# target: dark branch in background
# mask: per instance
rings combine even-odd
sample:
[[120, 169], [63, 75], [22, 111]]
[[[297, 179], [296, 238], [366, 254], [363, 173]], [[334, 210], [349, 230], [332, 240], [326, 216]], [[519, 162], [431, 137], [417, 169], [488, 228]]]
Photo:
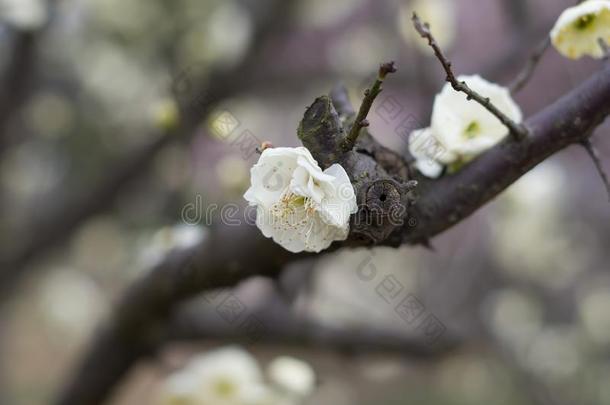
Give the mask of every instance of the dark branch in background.
[[[305, 254], [291, 254], [270, 240], [264, 238], [256, 227], [247, 225], [238, 227], [223, 226], [212, 228], [207, 239], [197, 246], [170, 255], [141, 279], [126, 292], [111, 318], [92, 342], [57, 403], [64, 405], [99, 404], [106, 399], [120, 379], [141, 357], [154, 353], [154, 344], [164, 332], [167, 322], [181, 303], [202, 292], [235, 285], [254, 275], [276, 277], [285, 264], [309, 256]], [[465, 218], [496, 196], [525, 173], [561, 149], [585, 141], [610, 112], [610, 65], [527, 121], [531, 135], [519, 142], [508, 138], [467, 165], [455, 174], [436, 180], [420, 179], [419, 200], [409, 213], [412, 220], [404, 224], [400, 237], [403, 243], [414, 244], [420, 243], [446, 230]], [[379, 244], [395, 244], [392, 238]], [[359, 154], [358, 159], [367, 159], [371, 156]], [[235, 255], [235, 246], [239, 246], [240, 255]], [[339, 242], [334, 248], [342, 247]]]
[[598, 173], [604, 185], [610, 202], [610, 183], [607, 175], [605, 171], [597, 150], [593, 145], [590, 139], [584, 139], [581, 143], [583, 147], [586, 151], [593, 162]]
[[474, 100], [485, 108], [502, 122], [509, 130], [511, 134], [515, 139], [519, 140], [524, 138], [528, 135], [528, 131], [526, 127], [513, 121], [501, 111], [487, 98], [482, 96], [470, 88], [467, 83], [458, 81], [451, 67], [451, 63], [444, 55], [433, 36], [430, 30], [429, 24], [423, 23], [419, 18], [415, 12], [413, 18], [414, 27], [423, 39], [427, 39], [436, 56], [441, 63], [447, 75], [446, 79], [456, 91], [462, 92], [467, 95], [468, 100]]
[[547, 36], [543, 42], [537, 47], [530, 57], [528, 61], [523, 69], [516, 78], [509, 86], [510, 91], [514, 94], [522, 90], [526, 85], [534, 74], [535, 70], [541, 59], [544, 54], [550, 46], [551, 42], [550, 37]]
[[[276, 277], [285, 264], [303, 255], [293, 255], [262, 236], [256, 227], [219, 225], [212, 228], [209, 235], [198, 245], [188, 249], [174, 252], [130, 288], [117, 305], [109, 322], [98, 331], [76, 373], [56, 403], [65, 405], [98, 404], [104, 402], [120, 379], [140, 357], [152, 353], [157, 340], [167, 333], [164, 326], [181, 303], [203, 291], [233, 286], [252, 276]], [[235, 255], [235, 246], [239, 246], [239, 255]]]
[[5, 147], [8, 142], [7, 137], [7, 128], [10, 120], [21, 107], [27, 98], [27, 90], [29, 81], [32, 79], [34, 69], [37, 38], [38, 32], [32, 31], [20, 31], [15, 34], [12, 53], [9, 57], [9, 62], [0, 86], [0, 152]]
[[50, 220], [42, 223], [38, 220], [28, 228], [33, 230], [26, 239], [29, 242], [13, 254], [0, 258], [0, 306], [10, 292], [17, 290], [14, 286], [34, 267], [28, 267], [36, 258], [42, 256], [53, 248], [60, 245], [86, 220], [108, 209], [125, 186], [147, 172], [146, 168], [152, 163], [159, 152], [172, 143], [181, 140], [188, 140], [195, 135], [197, 128], [201, 121], [213, 108], [220, 101], [236, 94], [240, 89], [241, 81], [248, 77], [248, 73], [261, 56], [261, 49], [278, 30], [283, 28], [293, 1], [275, 0], [270, 4], [271, 10], [258, 7], [252, 45], [247, 54], [240, 63], [233, 68], [216, 71], [203, 83], [197, 83], [194, 92], [197, 96], [207, 94], [206, 98], [194, 108], [186, 108], [181, 113], [182, 118], [179, 128], [168, 133], [159, 134], [153, 142], [130, 155], [125, 160], [112, 165], [118, 168], [101, 181], [94, 189], [84, 193], [55, 212], [44, 216]]
[[382, 92], [382, 85], [388, 74], [397, 72], [394, 62], [389, 62], [381, 65], [379, 69], [377, 78], [371, 87], [365, 90], [364, 98], [354, 122], [342, 146], [344, 151], [348, 151], [352, 149], [356, 142], [362, 128], [368, 127], [369, 123], [367, 119], [368, 114], [376, 97]]
[[231, 340], [243, 343], [266, 344], [271, 343], [296, 345], [317, 348], [331, 348], [350, 353], [367, 352], [365, 353], [377, 352], [396, 353], [418, 359], [434, 359], [451, 352], [461, 344], [459, 339], [443, 337], [436, 341], [431, 342], [416, 331], [408, 331], [402, 332], [368, 327], [333, 326], [321, 323], [305, 315], [296, 314], [286, 302], [275, 294], [267, 294], [264, 303], [258, 305], [254, 308], [248, 306], [247, 313], [258, 321], [261, 328], [255, 331], [237, 327], [219, 316], [214, 309], [214, 305], [206, 302], [203, 308], [198, 299], [195, 305], [191, 305], [179, 311], [171, 320], [166, 329], [167, 335], [161, 343], [189, 340], [199, 341], [212, 339], [224, 342]]

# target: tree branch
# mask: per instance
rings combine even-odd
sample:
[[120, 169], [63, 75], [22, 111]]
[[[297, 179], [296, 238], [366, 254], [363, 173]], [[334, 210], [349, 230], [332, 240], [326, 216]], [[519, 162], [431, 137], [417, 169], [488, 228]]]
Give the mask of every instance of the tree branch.
[[[173, 311], [184, 301], [203, 291], [230, 286], [255, 275], [276, 277], [284, 265], [309, 255], [305, 254], [291, 254], [260, 234], [254, 226], [219, 226], [212, 229], [209, 236], [198, 246], [172, 254], [129, 289], [119, 303], [113, 316], [92, 343], [57, 403], [62, 405], [99, 404], [108, 396], [117, 382], [141, 356], [152, 353], [154, 344]], [[529, 119], [530, 136], [519, 142], [509, 139], [493, 148], [454, 174], [437, 180], [420, 179], [418, 203], [409, 211], [410, 218], [398, 232], [378, 244], [396, 245], [397, 239], [402, 243], [417, 244], [444, 231], [465, 218], [496, 196], [525, 173], [557, 151], [588, 138], [610, 112], [610, 67], [606, 67], [571, 92]], [[369, 152], [355, 153], [354, 159], [371, 159]], [[352, 244], [351, 240], [333, 245], [333, 249]], [[240, 247], [240, 255], [235, 255], [235, 245]]]
[[[261, 276], [276, 277], [283, 266], [290, 261], [307, 255], [293, 255], [262, 236], [256, 227], [219, 225], [211, 230], [209, 235], [197, 246], [187, 249], [173, 252], [161, 263], [127, 290], [113, 312], [113, 316], [105, 326], [99, 330], [90, 345], [82, 362], [59, 397], [57, 404], [91, 405], [103, 403], [120, 379], [139, 358], [152, 353], [155, 343], [165, 331], [164, 325], [179, 304], [205, 290], [234, 286], [243, 280], [256, 275]], [[240, 254], [235, 255], [235, 246], [239, 246]]]
[[515, 122], [496, 107], [488, 98], [484, 97], [470, 88], [467, 83], [458, 81], [452, 70], [451, 63], [444, 55], [433, 36], [427, 23], [423, 23], [415, 12], [413, 15], [413, 21], [415, 28], [422, 38], [427, 39], [436, 56], [442, 65], [447, 75], [446, 79], [456, 91], [462, 92], [466, 94], [469, 100], [474, 100], [499, 119], [509, 130], [511, 134], [515, 139], [519, 140], [524, 138], [528, 135], [528, 131], [526, 127]]
[[403, 234], [405, 241], [411, 243], [424, 240], [445, 230], [467, 217], [500, 193], [525, 173], [550, 156], [572, 144], [577, 144], [590, 137], [594, 129], [601, 124], [610, 112], [610, 66], [607, 66], [579, 86], [526, 121], [530, 131], [528, 138], [518, 142], [508, 139], [492, 148], [456, 173], [433, 181], [420, 177], [420, 198], [414, 208], [416, 226], [404, 228]]
[[9, 58], [9, 62], [0, 87], [0, 151], [5, 147], [7, 142], [7, 129], [9, 121], [20, 108], [26, 99], [28, 85], [30, 82], [35, 63], [36, 44], [39, 31], [21, 31], [16, 33], [13, 46], [12, 53]]
[[458, 338], [444, 336], [433, 343], [427, 342], [424, 336], [383, 329], [366, 327], [336, 327], [321, 323], [304, 315], [297, 315], [276, 296], [272, 295], [267, 297], [265, 302], [256, 308], [248, 308], [248, 314], [260, 321], [261, 329], [255, 333], [229, 323], [214, 311], [203, 311], [200, 305], [183, 309], [172, 318], [166, 330], [167, 335], [161, 343], [168, 343], [177, 341], [208, 340], [235, 341], [246, 344], [272, 343], [296, 345], [317, 348], [321, 347], [350, 352], [377, 352], [396, 353], [419, 359], [433, 359], [451, 352], [461, 344]]

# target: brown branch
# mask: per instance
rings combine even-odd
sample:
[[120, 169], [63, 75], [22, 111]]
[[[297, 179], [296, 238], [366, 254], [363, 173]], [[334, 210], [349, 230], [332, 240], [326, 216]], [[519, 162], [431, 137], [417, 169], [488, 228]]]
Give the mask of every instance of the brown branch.
[[412, 243], [422, 241], [447, 229], [467, 217], [500, 193], [524, 174], [541, 162], [555, 153], [571, 145], [577, 145], [591, 136], [593, 130], [602, 123], [610, 112], [610, 66], [606, 67], [551, 105], [527, 120], [527, 124], [530, 129], [530, 137], [519, 142], [508, 139], [488, 151], [453, 175], [433, 181], [420, 177], [420, 198], [414, 208], [415, 227], [405, 227], [403, 236], [406, 242]]
[[166, 330], [167, 334], [162, 340], [162, 344], [178, 341], [220, 340], [224, 343], [231, 341], [247, 344], [266, 344], [297, 345], [301, 347], [326, 348], [352, 353], [361, 352], [379, 352], [399, 354], [418, 359], [435, 359], [443, 355], [450, 353], [462, 343], [458, 338], [444, 335], [438, 341], [428, 342], [423, 334], [407, 330], [402, 332], [375, 327], [358, 327], [332, 326], [315, 320], [306, 315], [297, 314], [281, 299], [275, 295], [266, 296], [265, 302], [255, 308], [247, 307], [247, 313], [258, 321], [261, 328], [255, 332], [235, 326], [218, 315], [214, 306], [209, 309], [200, 305], [190, 306], [182, 310], [172, 318]]
[[374, 101], [381, 92], [383, 83], [388, 74], [397, 72], [397, 70], [393, 61], [391, 62], [382, 64], [379, 69], [377, 78], [371, 87], [365, 90], [364, 97], [357, 115], [349, 133], [343, 143], [342, 147], [344, 151], [348, 151], [353, 148], [362, 129], [369, 126], [369, 122], [366, 119]]
[[543, 42], [536, 48], [528, 60], [525, 66], [515, 79], [509, 86], [510, 91], [514, 94], [522, 90], [527, 84], [533, 75], [541, 59], [544, 54], [549, 48], [551, 44], [550, 37], [547, 36]]
[[581, 142], [581, 144], [594, 164], [597, 171], [604, 185], [610, 202], [610, 183], [606, 172], [605, 171], [597, 150], [593, 145], [590, 139], [586, 139]]
[[[99, 404], [108, 396], [118, 381], [141, 356], [152, 353], [154, 345], [172, 313], [181, 303], [203, 291], [232, 286], [254, 275], [276, 277], [286, 263], [308, 256], [304, 254], [291, 254], [260, 234], [257, 228], [250, 226], [231, 227], [221, 226], [212, 229], [209, 236], [199, 245], [190, 249], [172, 254], [129, 289], [119, 303], [113, 316], [90, 346], [57, 403], [62, 405]], [[454, 175], [435, 180], [420, 179], [420, 199], [410, 213], [412, 219], [405, 223], [400, 237], [403, 243], [417, 244], [448, 229], [474, 212], [539, 163], [563, 148], [586, 139], [610, 112], [610, 106], [607, 102], [610, 92], [610, 67], [606, 68], [527, 121], [532, 135], [520, 142], [509, 139], [493, 148], [466, 166]], [[240, 254], [235, 256], [235, 246], [239, 246]], [[343, 246], [335, 243], [334, 248]]]
[[16, 33], [13, 45], [12, 53], [9, 57], [9, 63], [6, 69], [0, 88], [0, 151], [10, 142], [6, 139], [9, 121], [21, 107], [27, 98], [27, 90], [32, 80], [32, 74], [34, 70], [37, 38], [40, 33], [37, 31], [21, 31]]
[[[104, 402], [118, 381], [140, 357], [151, 353], [160, 334], [166, 333], [163, 325], [180, 303], [202, 291], [232, 286], [247, 278], [257, 275], [275, 277], [287, 262], [306, 255], [292, 255], [261, 235], [257, 228], [252, 226], [234, 226], [218, 225], [198, 246], [174, 252], [126, 291], [116, 308], [110, 321], [100, 330], [90, 345], [85, 357], [56, 403], [65, 405], [98, 404]], [[235, 246], [239, 246], [239, 255], [235, 255]]]
[[423, 23], [419, 18], [415, 12], [412, 17], [415, 28], [422, 38], [427, 39], [429, 44], [446, 72], [446, 79], [456, 91], [462, 92], [466, 94], [469, 100], [474, 100], [499, 119], [509, 130], [514, 139], [520, 140], [524, 138], [528, 135], [528, 129], [523, 125], [515, 122], [496, 107], [488, 98], [484, 97], [470, 88], [467, 83], [458, 81], [452, 70], [450, 61], [445, 56], [431, 33], [429, 24]]

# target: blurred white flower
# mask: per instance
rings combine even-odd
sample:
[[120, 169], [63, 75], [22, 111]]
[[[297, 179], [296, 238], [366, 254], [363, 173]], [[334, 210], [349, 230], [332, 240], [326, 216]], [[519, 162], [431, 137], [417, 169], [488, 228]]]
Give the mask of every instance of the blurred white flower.
[[587, 332], [595, 343], [603, 345], [610, 345], [610, 313], [607, 308], [610, 308], [610, 288], [605, 287], [601, 288], [596, 288], [588, 294], [581, 298], [578, 305], [580, 316]]
[[557, 326], [559, 327], [548, 327], [543, 329], [533, 338], [528, 351], [524, 359], [525, 365], [541, 378], [550, 382], [569, 382], [577, 375], [582, 365], [582, 354], [580, 348], [578, 332], [570, 327]]
[[339, 23], [344, 19], [348, 17], [360, 8], [366, 2], [363, 0], [335, 0], [331, 1], [325, 0], [310, 0], [298, 3], [298, 9], [295, 14], [298, 22], [304, 25], [308, 28], [326, 28]]
[[166, 254], [174, 249], [186, 249], [195, 245], [203, 240], [206, 234], [206, 229], [201, 226], [179, 224], [177, 225], [164, 227], [155, 232], [152, 238], [147, 238], [143, 242], [144, 246], [141, 251], [138, 258], [140, 267], [147, 269], [152, 268], [164, 258]]
[[169, 376], [162, 386], [158, 401], [160, 405], [295, 405], [301, 402], [313, 389], [313, 371], [307, 369], [307, 365], [297, 360], [289, 358], [283, 358], [288, 364], [273, 362], [270, 367], [275, 370], [271, 375], [280, 379], [285, 384], [280, 387], [286, 391], [281, 391], [265, 383], [263, 374], [256, 359], [244, 350], [238, 347], [226, 347], [212, 352], [194, 357], [183, 369]]
[[344, 240], [348, 237], [350, 215], [357, 210], [355, 193], [347, 174], [341, 165], [334, 164], [323, 172], [307, 149], [303, 147], [295, 148], [271, 148], [264, 151], [256, 165], [251, 170], [251, 186], [243, 197], [253, 206], [257, 206], [257, 225], [266, 237], [270, 237], [286, 249], [294, 253], [303, 251], [318, 252], [327, 248], [334, 240]]
[[198, 401], [197, 387], [198, 383], [195, 374], [186, 371], [177, 372], [171, 375], [164, 381], [159, 398], [159, 405], [196, 405]]
[[197, 356], [191, 360], [185, 369], [169, 377], [162, 391], [161, 398], [162, 404], [200, 404], [231, 405], [254, 404], [254, 400], [259, 397], [263, 383], [263, 375], [258, 363], [250, 354], [238, 347], [228, 347]]
[[39, 306], [47, 321], [59, 328], [71, 338], [84, 339], [93, 329], [95, 325], [106, 312], [108, 303], [102, 292], [91, 278], [79, 271], [71, 269], [63, 269], [59, 271], [51, 273], [45, 282], [38, 296]]
[[0, 20], [5, 21], [20, 29], [29, 30], [34, 30], [39, 28], [44, 25], [47, 19], [47, 8], [45, 2], [42, 0], [0, 0]]
[[167, 131], [175, 129], [179, 123], [180, 115], [178, 106], [175, 100], [171, 98], [164, 98], [157, 101], [151, 108], [151, 113], [152, 119], [156, 127], [162, 130]]
[[610, 0], [589, 0], [565, 10], [560, 16], [550, 34], [551, 39], [554, 46], [561, 54], [571, 59], [577, 59], [587, 55], [595, 58], [599, 58], [603, 57], [603, 50], [598, 41], [600, 38], [610, 44]]
[[569, 200], [566, 193], [568, 183], [562, 167], [557, 162], [547, 161], [522, 177], [503, 194], [493, 206], [495, 210], [493, 221], [491, 242], [501, 269], [521, 278], [548, 288], [560, 289], [571, 285], [578, 274], [586, 269], [595, 256], [596, 242], [598, 238], [590, 228], [582, 223], [566, 218], [566, 210]]
[[249, 43], [252, 29], [252, 25], [249, 14], [240, 6], [238, 2], [231, 1], [229, 2], [221, 2], [219, 7], [210, 15], [207, 34], [204, 36], [206, 43], [207, 55], [213, 61], [224, 65], [234, 63], [239, 61], [243, 55]]
[[490, 293], [486, 298], [485, 303], [482, 307], [486, 319], [494, 333], [503, 343], [510, 347], [522, 356], [528, 345], [536, 334], [542, 329], [542, 311], [539, 302], [533, 297], [521, 291], [513, 289], [503, 289]]
[[349, 73], [360, 76], [367, 76], [378, 68], [378, 64], [380, 60], [390, 60], [395, 57], [397, 51], [395, 41], [386, 33], [366, 25], [361, 25], [345, 32], [335, 40], [330, 43], [326, 50], [326, 58], [337, 72]]
[[[429, 177], [438, 177], [442, 171], [442, 166], [455, 163], [465, 163], [495, 145], [508, 135], [508, 130], [496, 117], [475, 101], [469, 101], [466, 95], [453, 89], [451, 84], [447, 83], [435, 99], [432, 116], [432, 123], [430, 128], [413, 131], [410, 137], [410, 152], [417, 159], [416, 166], [421, 173]], [[505, 88], [489, 82], [477, 75], [457, 77], [458, 81], [465, 81], [471, 89], [485, 97], [489, 98], [493, 104], [511, 119], [517, 122], [521, 122], [522, 118], [521, 110], [511, 97], [509, 91]]]
[[300, 397], [305, 397], [309, 395], [314, 391], [316, 378], [313, 368], [307, 363], [301, 360], [292, 357], [282, 356], [273, 360], [268, 367], [268, 374], [271, 381], [276, 386], [287, 393]]
[[404, 4], [400, 7], [397, 21], [400, 32], [406, 42], [416, 45], [419, 50], [424, 52], [431, 53], [432, 51], [427, 42], [420, 37], [415, 30], [411, 19], [414, 11], [416, 12], [422, 20], [430, 24], [434, 31], [435, 38], [441, 47], [441, 48], [446, 49], [451, 47], [455, 41], [457, 28], [455, 2], [452, 0], [416, 0], [408, 2], [402, 0]]

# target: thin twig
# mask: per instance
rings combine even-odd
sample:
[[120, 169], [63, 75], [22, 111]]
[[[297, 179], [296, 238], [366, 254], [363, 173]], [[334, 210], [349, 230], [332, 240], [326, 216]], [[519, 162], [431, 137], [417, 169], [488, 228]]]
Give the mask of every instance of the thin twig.
[[511, 93], [516, 93], [522, 90], [527, 84], [533, 75], [537, 66], [539, 63], [542, 57], [549, 47], [550, 47], [551, 43], [550, 37], [547, 36], [543, 42], [537, 47], [531, 55], [522, 71], [518, 75], [515, 79], [509, 86]]
[[607, 173], [605, 171], [599, 155], [596, 149], [591, 142], [590, 139], [586, 139], [581, 142], [581, 144], [584, 148], [593, 162], [604, 185], [608, 194], [609, 200], [610, 202], [610, 184]]
[[382, 88], [381, 86], [388, 74], [396, 72], [397, 70], [393, 61], [382, 64], [379, 69], [378, 75], [373, 85], [369, 89], [365, 90], [364, 97], [361, 105], [353, 125], [343, 144], [343, 151], [350, 151], [354, 146], [362, 128], [368, 127], [369, 123], [366, 119], [374, 101], [381, 92]]
[[467, 83], [458, 81], [451, 68], [451, 62], [445, 57], [430, 30], [429, 24], [422, 22], [415, 12], [412, 18], [415, 28], [422, 38], [427, 39], [429, 44], [432, 48], [436, 56], [442, 65], [447, 75], [446, 79], [456, 91], [464, 92], [467, 96], [468, 100], [474, 100], [485, 108], [502, 122], [509, 130], [511, 134], [516, 140], [520, 140], [526, 137], [528, 133], [527, 128], [523, 125], [515, 122], [502, 112], [491, 102], [489, 98], [484, 97], [470, 88]]

